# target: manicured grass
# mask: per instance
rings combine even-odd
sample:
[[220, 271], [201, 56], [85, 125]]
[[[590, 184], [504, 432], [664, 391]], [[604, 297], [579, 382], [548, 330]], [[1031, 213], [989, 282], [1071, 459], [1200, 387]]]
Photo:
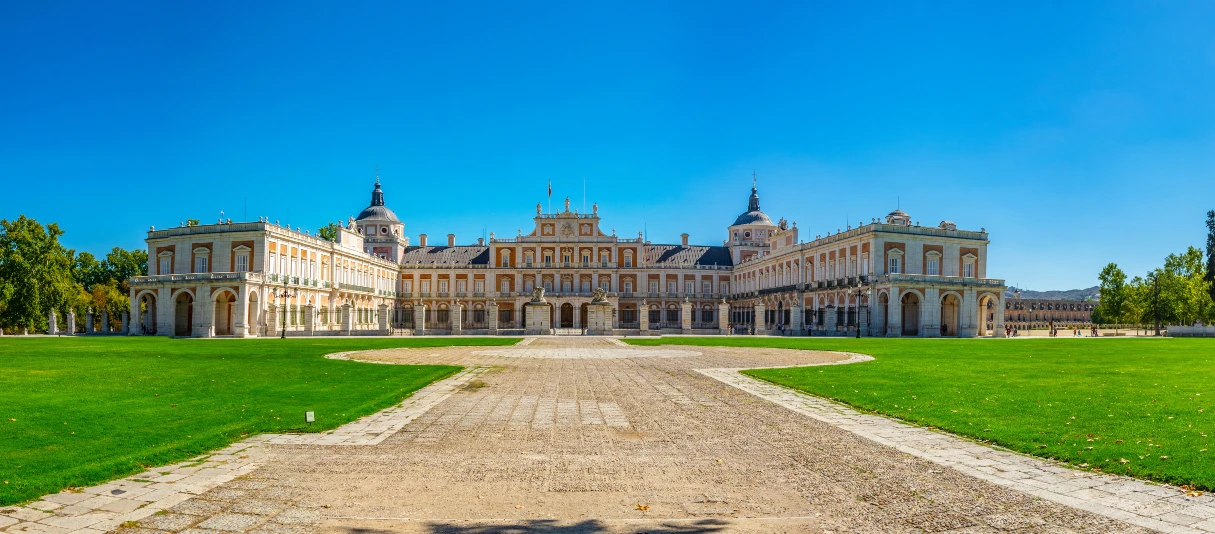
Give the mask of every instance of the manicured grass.
[[[90, 485], [193, 457], [256, 433], [327, 430], [392, 405], [423, 386], [456, 372], [459, 367], [378, 365], [324, 359], [322, 355], [339, 351], [397, 347], [510, 344], [519, 340], [506, 338], [179, 340], [163, 338], [5, 338], [0, 341], [0, 505], [20, 502], [68, 487]], [[316, 412], [316, 424], [304, 424], [304, 411]]]
[[1065, 461], [1081, 467], [1210, 490], [1215, 489], [1215, 447], [1210, 437], [1215, 431], [1215, 339], [982, 339], [968, 340], [724, 337], [628, 340], [632, 344], [751, 346], [849, 351], [875, 356], [875, 361], [841, 366], [748, 370], [746, 374], [871, 411], [960, 434], [1033, 455]]

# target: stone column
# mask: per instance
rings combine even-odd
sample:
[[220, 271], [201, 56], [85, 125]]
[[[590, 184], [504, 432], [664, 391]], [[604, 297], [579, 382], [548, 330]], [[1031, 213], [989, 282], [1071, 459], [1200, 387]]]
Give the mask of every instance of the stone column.
[[94, 328], [95, 319], [94, 312], [91, 308], [89, 308], [86, 315], [85, 332], [86, 335], [93, 334]]
[[341, 306], [341, 331], [342, 335], [351, 335], [353, 327], [351, 304], [347, 303]]
[[104, 334], [109, 334], [111, 331], [110, 322], [110, 318], [108, 310], [103, 310], [101, 314], [101, 326], [100, 331]]
[[1002, 290], [996, 302], [996, 309], [993, 313], [993, 328], [994, 330], [993, 337], [1000, 338], [1005, 338], [1005, 330], [1004, 318], [1005, 310], [1005, 298]]
[[378, 323], [379, 330], [382, 335], [389, 335], [390, 331], [389, 316], [389, 305], [381, 303], [378, 307], [378, 317], [379, 325]]
[[550, 304], [546, 302], [530, 302], [525, 305], [526, 327], [525, 331], [527, 335], [547, 335], [552, 333], [551, 324], [551, 315]]
[[413, 335], [425, 335], [425, 311], [426, 305], [420, 302], [413, 307], [414, 314], [414, 322]]
[[156, 307], [156, 313], [157, 317], [155, 322], [156, 328], [156, 335], [165, 336], [173, 336], [172, 330], [176, 305], [172, 298], [172, 292], [170, 288], [160, 288], [157, 290]]
[[251, 327], [248, 323], [248, 304], [249, 296], [247, 284], [242, 283], [238, 288], [238, 294], [234, 308], [235, 317], [233, 323], [233, 336], [238, 338], [243, 337], [249, 337]]
[[834, 335], [838, 325], [837, 308], [833, 305], [828, 305], [820, 311], [825, 314], [824, 319], [824, 330], [830, 335]]
[[692, 305], [686, 296], [680, 306], [681, 320], [681, 329], [684, 334], [692, 334]]
[[452, 315], [450, 323], [451, 325], [451, 333], [454, 335], [462, 334], [462, 323], [464, 304], [458, 301], [453, 304], [451, 311]]
[[75, 313], [73, 309], [68, 309], [66, 316], [65, 325], [65, 329], [68, 335], [75, 335]]
[[756, 334], [759, 335], [766, 332], [766, 306], [761, 302], [756, 303], [754, 308], [755, 326], [754, 326]]
[[649, 327], [649, 311], [647, 302], [644, 298], [640, 304], [638, 310], [639, 315], [638, 317], [639, 321], [640, 335], [647, 335]]
[[960, 323], [960, 328], [958, 332], [959, 337], [979, 337], [979, 327], [975, 323], [978, 316], [976, 292], [974, 288], [968, 288], [964, 290], [962, 301], [960, 305], [959, 315], [961, 318]]
[[887, 326], [886, 337], [900, 337], [902, 334], [902, 306], [900, 289], [897, 287], [890, 287], [889, 309], [886, 322]]
[[198, 286], [195, 291], [195, 297], [193, 305], [193, 314], [192, 337], [211, 337], [211, 294], [210, 287], [206, 286]]
[[488, 314], [487, 318], [488, 330], [488, 335], [496, 335], [498, 332], [498, 306], [496, 301], [491, 300], [488, 304], [486, 313]]
[[58, 335], [57, 314], [53, 309], [49, 312], [48, 323], [48, 327], [47, 331], [48, 335]]
[[[921, 307], [920, 329], [922, 337], [940, 337], [941, 333], [941, 317], [940, 292], [938, 288], [929, 287], [924, 289], [925, 297]], [[961, 325], [948, 325], [952, 329], [958, 329]], [[960, 307], [958, 315], [962, 315]]]
[[130, 332], [130, 315], [128, 311], [124, 310], [120, 316], [121, 328], [120, 333], [127, 336]]
[[729, 304], [723, 299], [718, 307], [718, 322], [719, 334], [730, 334], [729, 315]]
[[315, 336], [315, 321], [316, 315], [314, 306], [309, 304], [303, 307], [304, 316], [303, 321], [303, 325], [304, 335], [309, 336]]
[[130, 309], [130, 315], [131, 323], [128, 328], [124, 328], [124, 333], [128, 335], [138, 335], [142, 334], [143, 315], [140, 310], [140, 303], [136, 296], [136, 291], [133, 287], [131, 290]]
[[791, 308], [790, 327], [790, 332], [792, 336], [805, 336], [804, 307], [804, 301], [799, 298], [799, 301]]

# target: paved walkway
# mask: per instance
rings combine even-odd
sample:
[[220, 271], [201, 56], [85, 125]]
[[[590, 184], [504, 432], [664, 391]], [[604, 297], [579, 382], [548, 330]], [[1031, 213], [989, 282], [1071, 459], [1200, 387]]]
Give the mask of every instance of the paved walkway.
[[873, 416], [742, 377], [730, 369], [848, 362], [865, 358], [833, 353], [771, 349], [700, 348], [630, 348], [604, 338], [538, 338], [514, 347], [398, 349], [356, 354], [358, 359], [389, 363], [453, 363], [469, 370], [420, 391], [406, 403], [325, 434], [302, 436], [258, 436], [194, 463], [178, 464], [78, 493], [58, 493], [28, 507], [0, 510], [1, 531], [94, 534], [117, 528], [125, 534], [236, 532], [678, 532], [1149, 532], [1148, 527], [1171, 532], [1208, 532], [1210, 497], [1187, 498], [1178, 490], [1074, 471]]

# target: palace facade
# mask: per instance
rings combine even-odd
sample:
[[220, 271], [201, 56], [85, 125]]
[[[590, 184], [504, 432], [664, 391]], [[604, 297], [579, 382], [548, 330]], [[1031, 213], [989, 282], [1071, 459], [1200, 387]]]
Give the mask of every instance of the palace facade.
[[131, 335], [216, 336], [339, 335], [518, 334], [524, 331], [523, 305], [542, 287], [554, 333], [582, 333], [588, 324], [588, 306], [596, 288], [607, 292], [613, 333], [631, 335], [658, 333], [915, 336], [1003, 336], [1004, 281], [987, 277], [987, 232], [960, 230], [948, 221], [934, 227], [921, 226], [900, 210], [866, 224], [804, 242], [795, 223], [773, 222], [760, 208], [757, 190], [753, 186], [746, 210], [727, 227], [722, 245], [691, 245], [685, 233], [679, 244], [659, 244], [603, 231], [597, 204], [589, 214], [570, 210], [567, 198], [561, 211], [546, 214], [538, 204], [530, 232], [458, 246], [454, 233], [435, 246], [424, 233], [412, 246], [397, 215], [386, 206], [378, 177], [368, 207], [338, 227], [333, 241], [267, 220], [179, 227], [148, 231], [149, 275], [131, 280]]

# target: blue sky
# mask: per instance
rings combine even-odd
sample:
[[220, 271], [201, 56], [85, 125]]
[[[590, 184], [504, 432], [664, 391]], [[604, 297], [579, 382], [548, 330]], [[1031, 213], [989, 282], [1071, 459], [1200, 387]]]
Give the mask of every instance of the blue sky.
[[1135, 275], [1158, 265], [1166, 254], [1205, 243], [1204, 213], [1215, 208], [1215, 8], [1211, 2], [718, 3], [449, 2], [328, 4], [241, 2], [6, 3], [0, 8], [0, 218], [27, 215], [65, 227], [67, 246], [96, 252], [139, 245], [148, 226], [171, 227], [190, 217], [213, 222], [221, 209], [234, 219], [262, 216], [310, 229], [355, 214], [367, 204], [377, 164], [388, 201], [412, 235], [456, 233], [462, 244], [491, 231], [508, 236], [527, 226], [551, 179], [555, 205], [568, 194], [576, 208], [598, 201], [604, 227], [629, 236], [645, 228], [654, 242], [676, 242], [683, 231], [699, 244], [721, 244], [727, 226], [744, 207], [755, 169], [765, 212], [797, 222], [806, 238], [902, 208], [926, 226], [945, 220], [991, 232], [990, 274], [1034, 290], [1091, 286], [1102, 265], [1113, 260]]

